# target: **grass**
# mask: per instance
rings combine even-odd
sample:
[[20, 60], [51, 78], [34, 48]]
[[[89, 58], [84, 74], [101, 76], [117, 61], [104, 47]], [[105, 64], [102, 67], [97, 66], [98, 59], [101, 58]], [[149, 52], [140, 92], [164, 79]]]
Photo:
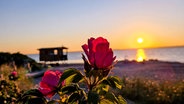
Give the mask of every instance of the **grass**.
[[26, 69], [22, 68], [18, 68], [17, 71], [18, 75], [18, 79], [16, 80], [10, 80], [9, 77], [10, 74], [13, 70], [13, 68], [7, 65], [2, 65], [0, 68], [0, 103], [3, 104], [15, 104], [15, 101], [20, 97], [23, 92], [32, 88], [33, 88], [34, 85], [32, 79], [25, 76], [26, 72]]
[[128, 78], [124, 77], [122, 80], [123, 85], [122, 86], [122, 96], [133, 101], [137, 104], [184, 104], [184, 80], [180, 80], [173, 82], [166, 81], [162, 82], [157, 82], [153, 80], [136, 78]]
[[[19, 89], [23, 90], [27, 90], [33, 88], [34, 85], [33, 80], [33, 79], [26, 77], [25, 74], [27, 73], [27, 69], [20, 67], [22, 68], [18, 68], [17, 71], [19, 78], [19, 79], [14, 82], [18, 87]], [[7, 81], [8, 82], [13, 82], [9, 80], [9, 77], [8, 77], [13, 70], [13, 68], [7, 65], [2, 65], [0, 68], [0, 73], [2, 77], [3, 75], [3, 79]], [[2, 78], [1, 79], [2, 81]]]

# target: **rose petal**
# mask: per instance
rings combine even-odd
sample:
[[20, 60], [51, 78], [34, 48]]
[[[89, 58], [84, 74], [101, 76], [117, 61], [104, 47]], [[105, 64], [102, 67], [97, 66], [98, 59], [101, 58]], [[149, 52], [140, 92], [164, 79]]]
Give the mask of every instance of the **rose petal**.
[[42, 77], [42, 82], [44, 82], [51, 86], [56, 87], [58, 84], [60, 78], [58, 77], [54, 71], [48, 71], [44, 73], [44, 77]]
[[107, 54], [108, 46], [107, 44], [101, 43], [102, 44], [98, 44], [96, 47], [95, 59], [95, 63], [97, 67], [102, 68], [103, 68], [103, 66], [104, 60]]
[[89, 52], [91, 51], [95, 51], [93, 49], [94, 45], [93, 42], [95, 39], [96, 38], [91, 38], [87, 40], [89, 41], [88, 42]]
[[51, 97], [56, 93], [52, 90], [56, 89], [52, 87], [47, 85], [46, 83], [42, 82], [40, 82], [40, 84], [39, 91], [45, 96], [49, 97], [49, 98]]
[[112, 48], [111, 50], [110, 48], [105, 58], [104, 62], [103, 67], [109, 67], [111, 64], [112, 66], [112, 64], [115, 59], [113, 56]]
[[[53, 71], [49, 70], [45, 72], [43, 77], [42, 78], [42, 79], [39, 85], [40, 85], [39, 90], [42, 94], [48, 97], [52, 97], [55, 93], [55, 91], [58, 85], [60, 78], [62, 74], [62, 72], [58, 71]], [[65, 82], [64, 80], [62, 83], [62, 86], [64, 86]]]

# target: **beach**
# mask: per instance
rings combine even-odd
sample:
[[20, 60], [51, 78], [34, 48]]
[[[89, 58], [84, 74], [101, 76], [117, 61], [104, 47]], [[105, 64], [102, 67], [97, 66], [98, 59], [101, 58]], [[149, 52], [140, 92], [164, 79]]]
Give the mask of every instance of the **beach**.
[[116, 75], [120, 77], [126, 76], [124, 77], [130, 77], [143, 78], [150, 79], [158, 81], [173, 81], [180, 80], [184, 79], [184, 63], [174, 62], [170, 62], [154, 60], [150, 60], [150, 61], [141, 62], [141, 63], [133, 61], [121, 61], [116, 64], [113, 71], [112, 70], [112, 75]]
[[[184, 63], [176, 62], [169, 62], [165, 61], [151, 60], [142, 62], [130, 61], [126, 60], [124, 61], [118, 61], [114, 66], [110, 74], [111, 75], [115, 76], [119, 76], [120, 78], [124, 77], [133, 78], [140, 78], [153, 80], [162, 82], [163, 81], [171, 81], [184, 80]], [[53, 67], [47, 68], [40, 72], [31, 73], [30, 76], [37, 76], [38, 74], [38, 77], [35, 77], [34, 80], [35, 84], [37, 84], [40, 82], [41, 78], [41, 77], [45, 71], [46, 70], [59, 70], [63, 71], [69, 68], [75, 68], [82, 71], [84, 68], [83, 69], [83, 64], [61, 64], [61, 65]]]

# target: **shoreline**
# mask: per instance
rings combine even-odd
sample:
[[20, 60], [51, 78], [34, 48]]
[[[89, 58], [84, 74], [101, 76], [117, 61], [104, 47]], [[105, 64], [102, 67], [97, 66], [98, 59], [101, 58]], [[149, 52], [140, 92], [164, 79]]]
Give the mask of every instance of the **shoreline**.
[[[184, 51], [184, 47], [167, 47], [163, 48], [150, 48], [134, 49], [114, 49], [113, 52], [116, 57], [116, 60], [126, 60], [126, 59], [130, 61], [136, 60], [138, 57], [142, 57], [147, 60], [153, 60], [170, 61], [183, 62], [184, 64], [184, 55], [182, 54]], [[76, 63], [83, 63], [82, 57], [81, 53], [85, 53], [84, 52], [80, 52], [76, 51], [78, 52], [68, 52], [68, 61], [67, 59], [64, 63], [73, 64]], [[31, 58], [33, 58], [36, 62], [40, 62], [39, 58], [39, 54], [26, 54]], [[64, 62], [60, 61], [59, 62], [59, 63], [63, 63]]]

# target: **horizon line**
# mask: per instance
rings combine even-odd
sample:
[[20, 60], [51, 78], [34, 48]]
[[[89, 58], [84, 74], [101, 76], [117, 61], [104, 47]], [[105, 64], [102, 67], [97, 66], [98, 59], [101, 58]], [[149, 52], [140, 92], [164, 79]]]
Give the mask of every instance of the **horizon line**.
[[[124, 48], [120, 49], [112, 49], [115, 50], [130, 50], [143, 49], [150, 49], [163, 48], [175, 48], [184, 47], [184, 45], [179, 45], [181, 46], [168, 46], [154, 47], [148, 47], [134, 48], [126, 48], [122, 49]], [[77, 50], [75, 51], [67, 51], [70, 52], [82, 52], [82, 50]], [[25, 55], [36, 54], [40, 54], [38, 53], [29, 53]], [[15, 53], [16, 53], [16, 52], [15, 51]]]

